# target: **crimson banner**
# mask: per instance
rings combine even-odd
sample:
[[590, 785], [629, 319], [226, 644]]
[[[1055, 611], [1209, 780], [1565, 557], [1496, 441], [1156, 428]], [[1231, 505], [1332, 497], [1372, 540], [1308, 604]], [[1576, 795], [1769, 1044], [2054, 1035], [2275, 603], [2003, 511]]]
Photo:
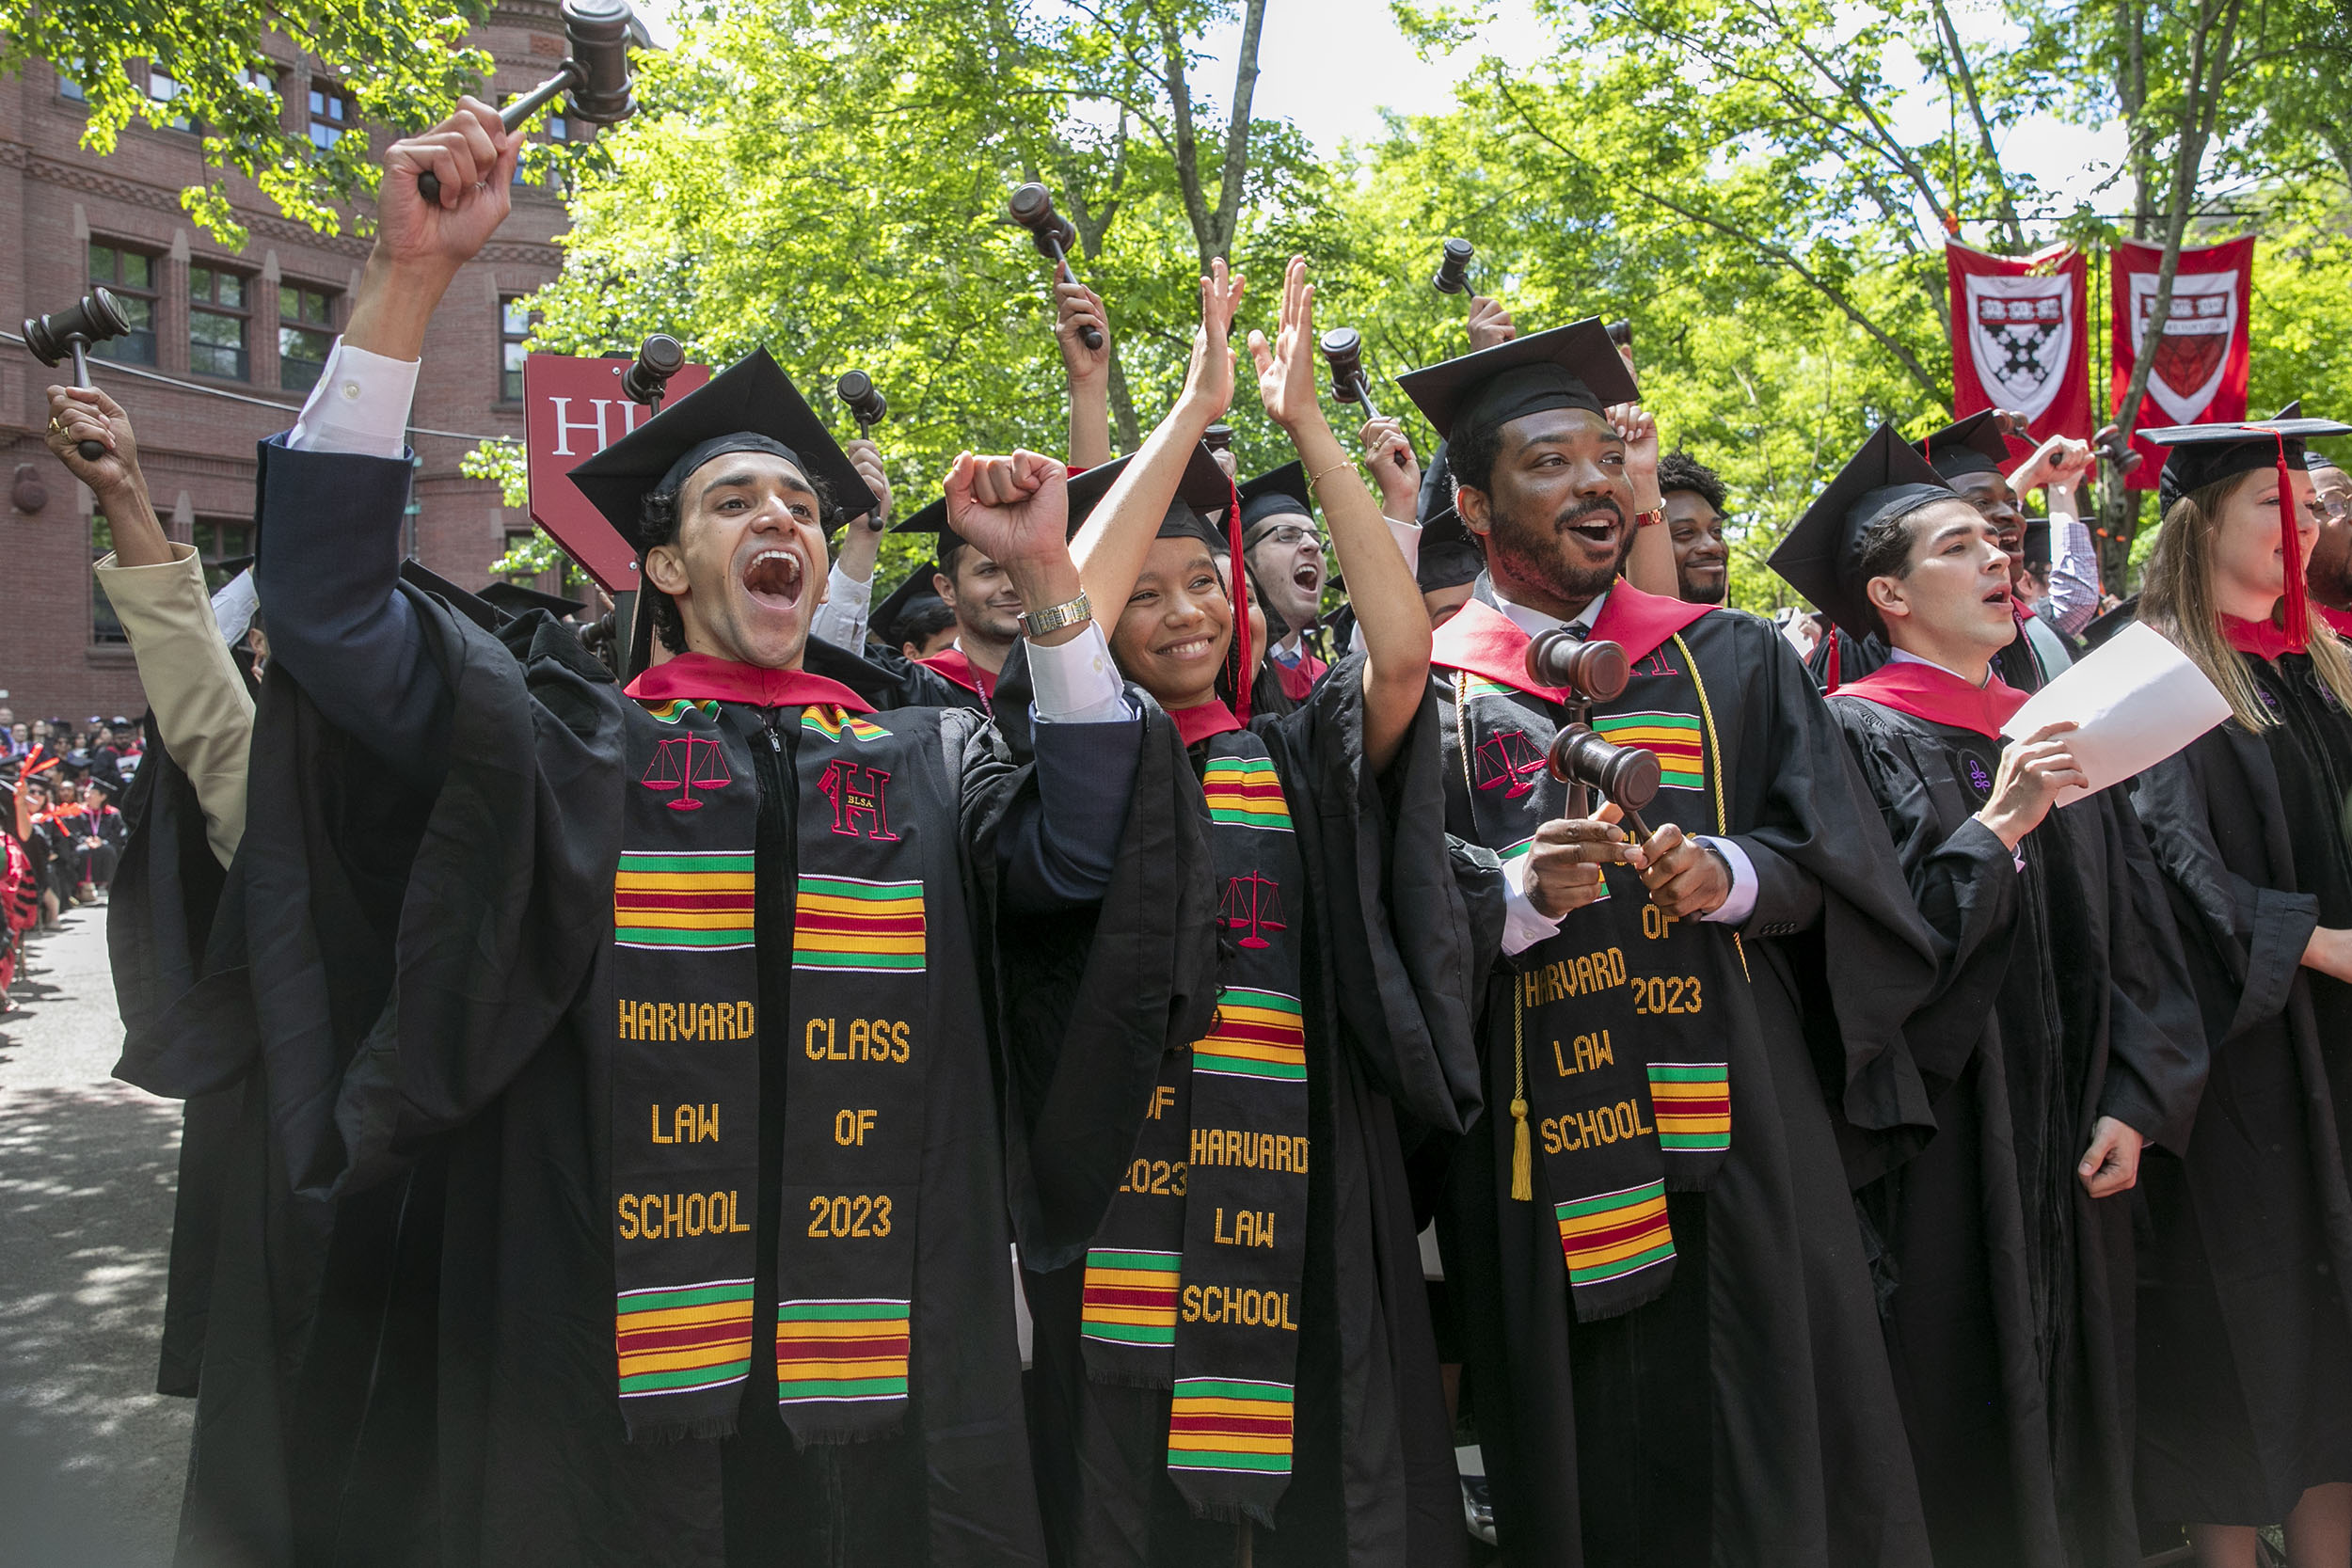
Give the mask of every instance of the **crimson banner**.
[[[567, 477], [571, 468], [641, 425], [653, 411], [625, 396], [620, 385], [635, 357], [585, 358], [531, 353], [523, 365], [530, 515], [609, 593], [634, 592], [638, 589], [636, 551]], [[710, 379], [707, 365], [687, 364], [666, 383], [670, 402], [686, 395]]]
[[2087, 259], [2064, 244], [2024, 258], [1999, 257], [1948, 241], [1946, 247], [1949, 289], [1956, 420], [1994, 407], [2026, 415], [2036, 441], [2060, 435], [2086, 440], [2094, 433], [2090, 393]]
[[[2249, 235], [2219, 245], [2182, 249], [2169, 309], [2154, 351], [2145, 396], [2133, 422], [2135, 428], [2239, 420], [2246, 418], [2249, 356], [2250, 277], [2254, 238]], [[2140, 339], [2153, 314], [2162, 259], [2162, 247], [2122, 240], [2113, 250], [2113, 369], [2111, 397], [2120, 413], [2136, 364]], [[2167, 450], [2134, 436], [2134, 447], [2146, 459], [2126, 477], [2130, 488], [2154, 489]]]

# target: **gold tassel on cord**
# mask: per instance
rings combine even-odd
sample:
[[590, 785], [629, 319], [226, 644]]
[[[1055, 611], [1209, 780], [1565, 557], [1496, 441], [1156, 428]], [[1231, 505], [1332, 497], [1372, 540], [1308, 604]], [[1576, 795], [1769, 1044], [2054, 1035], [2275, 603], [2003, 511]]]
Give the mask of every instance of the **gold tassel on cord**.
[[1515, 1093], [1509, 1109], [1515, 1120], [1510, 1196], [1514, 1201], [1528, 1202], [1533, 1200], [1531, 1139], [1527, 1119], [1528, 1104], [1525, 1095], [1523, 1036], [1523, 987], [1514, 979]]

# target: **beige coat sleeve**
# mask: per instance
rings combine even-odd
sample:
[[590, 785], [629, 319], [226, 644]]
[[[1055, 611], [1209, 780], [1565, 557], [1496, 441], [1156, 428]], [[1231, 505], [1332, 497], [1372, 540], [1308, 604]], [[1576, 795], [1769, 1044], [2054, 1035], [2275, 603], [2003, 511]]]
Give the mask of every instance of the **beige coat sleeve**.
[[94, 564], [93, 573], [128, 635], [141, 680], [166, 746], [193, 784], [205, 817], [210, 847], [225, 867], [232, 859], [245, 827], [253, 705], [242, 675], [222, 639], [195, 547], [174, 543], [172, 562], [138, 567], [119, 566], [111, 553]]

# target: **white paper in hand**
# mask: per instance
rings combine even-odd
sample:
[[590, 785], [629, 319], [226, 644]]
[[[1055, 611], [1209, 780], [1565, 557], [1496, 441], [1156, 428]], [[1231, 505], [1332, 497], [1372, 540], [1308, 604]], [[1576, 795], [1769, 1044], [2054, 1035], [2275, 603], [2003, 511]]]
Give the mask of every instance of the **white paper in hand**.
[[2144, 624], [2134, 623], [2030, 697], [2003, 728], [2004, 736], [2016, 740], [2054, 722], [2072, 721], [2080, 726], [2067, 737], [2074, 759], [2089, 780], [2089, 789], [2070, 785], [2055, 800], [2059, 807], [2128, 779], [2169, 756], [2230, 716], [2228, 702], [2199, 668], [2170, 641]]

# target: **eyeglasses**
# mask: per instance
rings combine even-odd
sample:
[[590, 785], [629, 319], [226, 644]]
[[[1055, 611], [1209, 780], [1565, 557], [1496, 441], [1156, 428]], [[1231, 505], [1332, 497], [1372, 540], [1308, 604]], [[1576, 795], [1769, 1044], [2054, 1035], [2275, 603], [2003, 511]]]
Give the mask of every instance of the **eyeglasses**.
[[2335, 498], [2315, 498], [2310, 505], [2315, 520], [2323, 524], [2352, 518], [2352, 499], [2339, 497]]
[[1269, 531], [1258, 540], [1258, 544], [1271, 544], [1285, 547], [1293, 547], [1311, 540], [1320, 548], [1327, 548], [1327, 540], [1316, 531], [1296, 525], [1281, 525]]

